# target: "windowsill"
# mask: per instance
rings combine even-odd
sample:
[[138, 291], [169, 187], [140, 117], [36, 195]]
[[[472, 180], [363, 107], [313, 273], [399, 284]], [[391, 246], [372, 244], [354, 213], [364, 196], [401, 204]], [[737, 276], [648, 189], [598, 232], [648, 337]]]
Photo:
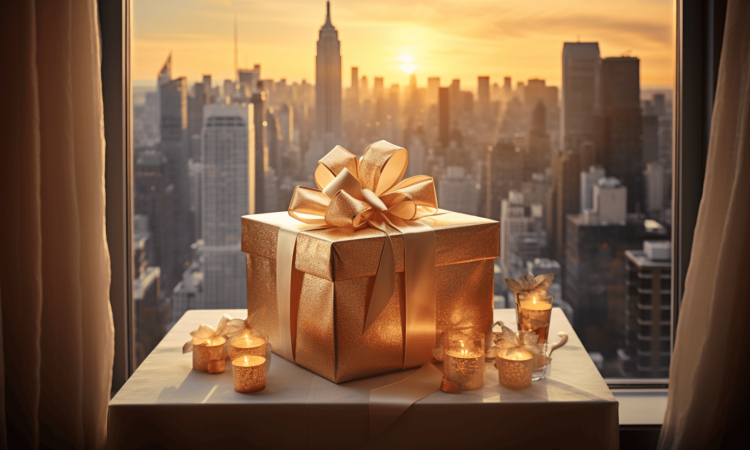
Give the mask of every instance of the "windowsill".
[[613, 389], [612, 393], [619, 403], [619, 420], [620, 426], [662, 425], [667, 403], [667, 389]]

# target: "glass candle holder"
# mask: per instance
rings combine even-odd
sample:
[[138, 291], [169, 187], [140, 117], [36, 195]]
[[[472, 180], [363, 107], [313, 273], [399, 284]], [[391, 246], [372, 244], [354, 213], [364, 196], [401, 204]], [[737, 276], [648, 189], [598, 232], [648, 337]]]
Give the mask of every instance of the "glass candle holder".
[[221, 373], [225, 370], [224, 349], [224, 345], [226, 341], [225, 337], [220, 336], [209, 339], [203, 344], [193, 346], [193, 370], [212, 373]]
[[496, 368], [498, 368], [499, 382], [502, 386], [514, 389], [520, 389], [529, 387], [532, 382], [532, 375], [534, 367], [534, 355], [528, 351], [515, 349], [501, 350], [495, 361]]
[[241, 336], [231, 341], [228, 352], [229, 360], [233, 361], [238, 358], [245, 355], [252, 356], [260, 356], [265, 357], [266, 353], [266, 341], [264, 338], [257, 336], [248, 334], [248, 335]]
[[[517, 307], [518, 329], [524, 331], [534, 333], [538, 335], [538, 339], [537, 343], [541, 345], [545, 355], [547, 352], [547, 347], [553, 299], [553, 295], [545, 291], [520, 292], [517, 297]], [[547, 367], [537, 358], [535, 361], [535, 369], [532, 376], [533, 381], [543, 379], [546, 375]]]
[[474, 390], [479, 389], [484, 385], [485, 359], [484, 334], [475, 333], [455, 332], [448, 331], [445, 336], [445, 368], [446, 378], [457, 385], [459, 390]]
[[234, 389], [238, 392], [245, 393], [258, 391], [265, 388], [266, 374], [266, 360], [264, 357], [252, 355], [245, 355], [232, 360]]
[[548, 338], [553, 298], [551, 293], [544, 291], [532, 291], [518, 293], [516, 305], [518, 330], [534, 333], [538, 335], [538, 344], [546, 344]]

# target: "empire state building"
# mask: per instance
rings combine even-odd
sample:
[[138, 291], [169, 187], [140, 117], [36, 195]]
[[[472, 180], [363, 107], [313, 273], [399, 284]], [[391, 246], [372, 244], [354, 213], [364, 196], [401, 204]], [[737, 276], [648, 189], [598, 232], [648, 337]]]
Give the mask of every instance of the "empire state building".
[[317, 43], [316, 68], [316, 129], [305, 159], [306, 167], [309, 173], [314, 173], [318, 161], [337, 144], [343, 144], [341, 131], [342, 125], [342, 69], [340, 49], [340, 44], [337, 31], [331, 22], [330, 11], [330, 2], [327, 2], [327, 9], [326, 20], [319, 32], [319, 39]]

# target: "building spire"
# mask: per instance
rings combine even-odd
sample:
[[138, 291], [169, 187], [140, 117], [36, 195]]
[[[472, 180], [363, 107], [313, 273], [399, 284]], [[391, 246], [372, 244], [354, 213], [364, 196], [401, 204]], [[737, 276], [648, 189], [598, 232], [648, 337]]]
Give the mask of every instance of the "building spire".
[[327, 8], [326, 21], [324, 26], [332, 26], [332, 25], [330, 17], [330, 1], [328, 1], [326, 2]]

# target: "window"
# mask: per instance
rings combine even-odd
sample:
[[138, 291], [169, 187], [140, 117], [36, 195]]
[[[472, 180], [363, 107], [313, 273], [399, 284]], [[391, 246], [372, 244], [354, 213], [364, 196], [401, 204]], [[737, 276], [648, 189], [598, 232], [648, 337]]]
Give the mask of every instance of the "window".
[[423, 174], [435, 177], [440, 207], [501, 221], [501, 256], [496, 263], [496, 308], [513, 306], [503, 278], [518, 278], [526, 272], [557, 274], [551, 290], [605, 378], [666, 379], [671, 343], [672, 132], [673, 86], [673, 5], [671, 1], [545, 2], [439, 2], [431, 4], [352, 5], [334, 1], [328, 14], [322, 2], [303, 2], [291, 8], [285, 4], [149, 2], [134, 0], [131, 60], [132, 98], [132, 351], [136, 367], [188, 308], [245, 308], [245, 276], [239, 215], [285, 210], [295, 185], [309, 185], [317, 160], [337, 143], [360, 155], [368, 143], [383, 139], [405, 146], [411, 154], [408, 175]]

